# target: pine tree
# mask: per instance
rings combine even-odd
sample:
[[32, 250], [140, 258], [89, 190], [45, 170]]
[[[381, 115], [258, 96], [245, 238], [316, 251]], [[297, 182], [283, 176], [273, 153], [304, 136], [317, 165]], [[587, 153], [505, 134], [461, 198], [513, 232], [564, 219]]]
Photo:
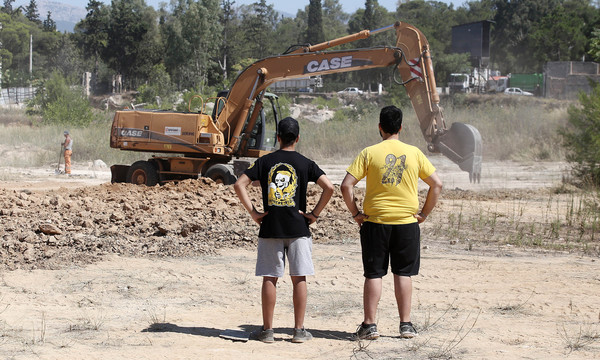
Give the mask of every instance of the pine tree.
[[308, 19], [306, 35], [306, 42], [314, 45], [322, 42], [325, 40], [323, 28], [322, 9], [321, 0], [310, 0], [308, 11]]
[[47, 16], [47, 17], [43, 22], [43, 30], [51, 32], [52, 31], [56, 31], [56, 23], [51, 17], [51, 11], [48, 11]]
[[30, 4], [26, 7], [25, 12], [25, 17], [29, 20], [35, 23], [40, 23], [41, 25], [41, 22], [38, 11], [37, 4], [35, 0], [30, 0]]

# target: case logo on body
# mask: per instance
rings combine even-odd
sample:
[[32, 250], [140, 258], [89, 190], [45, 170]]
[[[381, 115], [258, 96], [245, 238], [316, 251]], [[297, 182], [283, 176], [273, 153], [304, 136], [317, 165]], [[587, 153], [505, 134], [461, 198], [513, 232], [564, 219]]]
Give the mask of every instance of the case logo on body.
[[352, 56], [344, 56], [342, 57], [335, 57], [330, 60], [324, 59], [320, 62], [316, 60], [311, 61], [306, 65], [305, 69], [305, 73], [312, 73], [320, 71], [325, 71], [335, 69], [345, 68], [352, 67]]
[[123, 128], [119, 131], [120, 136], [125, 137], [132, 137], [141, 138], [145, 137], [144, 135], [144, 131], [139, 129]]

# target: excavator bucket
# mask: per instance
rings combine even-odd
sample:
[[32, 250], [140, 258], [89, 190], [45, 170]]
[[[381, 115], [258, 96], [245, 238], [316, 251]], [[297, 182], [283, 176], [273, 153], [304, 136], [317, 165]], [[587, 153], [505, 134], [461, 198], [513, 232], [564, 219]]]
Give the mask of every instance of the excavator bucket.
[[458, 165], [461, 170], [468, 172], [470, 181], [479, 183], [481, 178], [482, 156], [482, 140], [479, 131], [472, 125], [456, 122], [451, 125], [450, 129], [434, 139], [433, 144], [440, 152]]

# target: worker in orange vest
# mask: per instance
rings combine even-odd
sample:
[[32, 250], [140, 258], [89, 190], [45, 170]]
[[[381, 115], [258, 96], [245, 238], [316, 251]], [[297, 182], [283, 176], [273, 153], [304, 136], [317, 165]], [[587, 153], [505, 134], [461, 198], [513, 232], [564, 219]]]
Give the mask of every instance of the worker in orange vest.
[[65, 174], [71, 174], [71, 163], [72, 149], [73, 141], [68, 130], [64, 131], [65, 140], [62, 144], [64, 147], [65, 170]]

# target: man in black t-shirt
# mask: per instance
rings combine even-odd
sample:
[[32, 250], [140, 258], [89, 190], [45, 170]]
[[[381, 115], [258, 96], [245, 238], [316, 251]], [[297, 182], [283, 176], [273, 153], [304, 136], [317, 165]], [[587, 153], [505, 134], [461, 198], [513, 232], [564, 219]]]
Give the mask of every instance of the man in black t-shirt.
[[[312, 335], [304, 329], [304, 320], [307, 298], [306, 275], [314, 275], [314, 267], [312, 261], [312, 239], [310, 234], [309, 225], [317, 221], [319, 215], [331, 197], [334, 191], [333, 185], [315, 162], [296, 152], [295, 147], [299, 139], [299, 125], [295, 119], [288, 117], [279, 122], [278, 131], [279, 150], [258, 159], [241, 175], [234, 186], [236, 192], [242, 204], [250, 214], [255, 222], [260, 224], [256, 270], [256, 276], [263, 276], [261, 295], [262, 299], [263, 328], [251, 334], [251, 338], [269, 343], [274, 341], [273, 318], [276, 296], [276, 285], [278, 278], [284, 275], [286, 254], [288, 259], [290, 275], [293, 283], [294, 327], [292, 342], [300, 343], [312, 339]], [[311, 212], [306, 212], [306, 196], [308, 182], [316, 182], [323, 190], [317, 203]], [[254, 180], [260, 182], [264, 212], [259, 212], [251, 202], [246, 189]]]

